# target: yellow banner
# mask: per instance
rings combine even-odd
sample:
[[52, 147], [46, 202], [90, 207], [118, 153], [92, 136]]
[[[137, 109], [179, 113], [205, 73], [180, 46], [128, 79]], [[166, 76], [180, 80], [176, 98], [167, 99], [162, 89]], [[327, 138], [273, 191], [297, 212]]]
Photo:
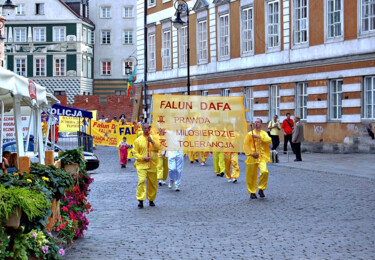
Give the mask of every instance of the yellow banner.
[[152, 131], [160, 136], [162, 145], [168, 150], [200, 151], [243, 152], [243, 141], [247, 132], [247, 127], [243, 102], [243, 96], [233, 96], [229, 97], [217, 96], [197, 96], [175, 95], [159, 95], [153, 94], [153, 118]]
[[[136, 133], [134, 126], [130, 125], [120, 125], [116, 128], [117, 144], [119, 144], [123, 141], [123, 137], [125, 137], [128, 139], [126, 140], [129, 145], [133, 145], [136, 138], [137, 138]], [[133, 150], [129, 149], [128, 150], [128, 158], [133, 158], [133, 156], [131, 152]], [[119, 155], [120, 157], [120, 153], [118, 149]]]
[[[79, 129], [79, 118], [77, 117], [73, 117], [59, 116], [59, 132], [77, 132]], [[82, 117], [81, 119], [80, 118], [82, 124]]]
[[113, 146], [117, 146], [117, 139], [115, 131], [115, 129], [118, 124], [102, 122], [93, 120], [91, 120], [91, 134], [93, 137], [93, 143], [96, 145]]

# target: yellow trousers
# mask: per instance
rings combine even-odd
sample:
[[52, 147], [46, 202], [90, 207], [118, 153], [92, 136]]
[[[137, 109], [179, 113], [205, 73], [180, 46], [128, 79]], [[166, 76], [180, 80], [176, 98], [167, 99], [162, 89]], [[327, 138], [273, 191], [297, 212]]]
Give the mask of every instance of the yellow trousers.
[[205, 163], [206, 159], [209, 157], [209, 153], [207, 152], [200, 152], [200, 157], [201, 163]]
[[225, 172], [225, 164], [224, 153], [222, 152], [213, 152], [213, 161], [215, 174], [219, 174], [223, 172]]
[[137, 187], [136, 196], [137, 200], [142, 200], [142, 201], [146, 199], [146, 177], [147, 179], [147, 199], [150, 201], [154, 201], [156, 197], [157, 191], [157, 172], [153, 169], [139, 169], [138, 171], [137, 169], [138, 177], [138, 183]]
[[199, 159], [199, 152], [188, 151], [190, 152], [188, 152], [189, 160], [190, 162], [194, 162], [194, 161]]
[[256, 193], [257, 189], [257, 183], [258, 167], [259, 169], [259, 181], [258, 188], [264, 190], [268, 189], [267, 188], [268, 177], [269, 175], [267, 167], [266, 162], [260, 162], [257, 164], [247, 164], [246, 171], [246, 179], [247, 189], [249, 194], [254, 193]]
[[[225, 175], [227, 179], [233, 179], [231, 178], [237, 179], [239, 178], [240, 172], [238, 162], [238, 153], [224, 153], [225, 163]], [[230, 172], [232, 165], [232, 176]]]
[[160, 157], [158, 158], [157, 175], [157, 180], [166, 180], [168, 177], [168, 158], [166, 157]]

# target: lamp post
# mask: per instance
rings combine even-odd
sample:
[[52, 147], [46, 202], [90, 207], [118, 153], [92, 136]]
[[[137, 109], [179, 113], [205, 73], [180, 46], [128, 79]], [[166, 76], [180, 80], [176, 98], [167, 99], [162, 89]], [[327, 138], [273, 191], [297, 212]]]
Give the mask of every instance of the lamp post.
[[189, 31], [189, 9], [188, 5], [185, 0], [176, 0], [174, 4], [174, 7], [177, 11], [175, 20], [173, 20], [173, 24], [176, 29], [178, 30], [184, 26], [185, 22], [181, 19], [181, 15], [182, 13], [186, 13], [187, 17], [186, 26], [187, 24], [187, 94], [190, 95], [190, 52]]

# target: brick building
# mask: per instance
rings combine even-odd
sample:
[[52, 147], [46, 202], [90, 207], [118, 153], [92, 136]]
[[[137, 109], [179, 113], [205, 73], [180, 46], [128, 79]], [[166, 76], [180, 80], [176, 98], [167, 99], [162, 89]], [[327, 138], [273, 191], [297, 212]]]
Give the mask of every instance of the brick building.
[[[157, 0], [148, 0], [146, 8], [138, 1], [138, 50], [139, 64], [137, 78], [142, 81], [146, 69], [148, 102], [152, 108], [152, 93], [186, 94], [187, 58], [187, 33], [189, 33], [191, 85], [191, 95], [244, 95], [245, 106], [250, 111], [245, 115], [249, 122], [258, 116], [266, 123], [277, 113], [283, 121], [287, 112], [301, 117], [304, 124], [306, 142], [331, 143], [354, 143], [360, 136], [363, 141], [368, 137], [362, 133], [364, 126], [375, 123], [375, 13], [375, 2], [364, 0], [226, 0], [199, 0], [187, 1], [190, 10], [189, 21], [189, 32], [186, 25], [178, 30], [173, 27], [172, 21], [176, 12], [173, 1]], [[143, 10], [146, 10], [146, 34], [144, 33], [142, 20]], [[147, 64], [140, 58], [147, 54]], [[143, 41], [146, 37], [147, 44], [146, 52]], [[362, 149], [372, 149], [365, 145]]]

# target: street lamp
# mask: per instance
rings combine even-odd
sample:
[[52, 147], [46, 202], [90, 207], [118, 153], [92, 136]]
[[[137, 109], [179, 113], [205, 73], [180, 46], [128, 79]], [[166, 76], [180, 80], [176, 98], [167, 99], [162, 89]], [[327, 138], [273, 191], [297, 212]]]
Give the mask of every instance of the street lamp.
[[189, 32], [189, 9], [188, 5], [185, 0], [176, 0], [174, 4], [174, 7], [177, 11], [175, 20], [173, 20], [173, 24], [176, 29], [178, 30], [184, 26], [185, 22], [181, 19], [181, 15], [182, 13], [186, 13], [187, 17], [186, 26], [187, 24], [187, 94], [190, 95], [190, 53]]
[[11, 0], [6, 0], [3, 5], [0, 5], [0, 7], [2, 7], [4, 9], [14, 9], [19, 5], [14, 5]]

